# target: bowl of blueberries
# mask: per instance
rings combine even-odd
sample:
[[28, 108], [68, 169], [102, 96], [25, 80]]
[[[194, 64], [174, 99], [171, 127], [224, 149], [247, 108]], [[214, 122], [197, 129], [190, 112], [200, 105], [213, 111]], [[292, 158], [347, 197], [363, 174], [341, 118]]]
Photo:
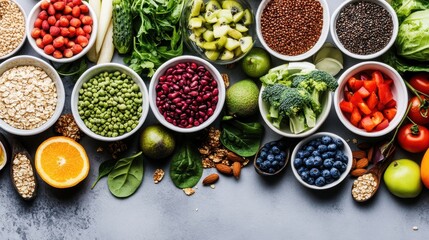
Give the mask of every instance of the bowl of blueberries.
[[349, 146], [345, 140], [336, 134], [325, 132], [320, 132], [304, 139], [297, 144], [292, 153], [291, 158], [291, 167], [294, 174], [298, 181], [305, 186], [312, 189], [320, 190], [332, 188], [344, 180], [350, 171], [352, 166], [352, 152]]
[[257, 173], [263, 176], [273, 176], [278, 174], [284, 170], [290, 157], [290, 149], [284, 139], [281, 139], [276, 141], [272, 141], [264, 144], [260, 149], [256, 155], [254, 161], [254, 166]]

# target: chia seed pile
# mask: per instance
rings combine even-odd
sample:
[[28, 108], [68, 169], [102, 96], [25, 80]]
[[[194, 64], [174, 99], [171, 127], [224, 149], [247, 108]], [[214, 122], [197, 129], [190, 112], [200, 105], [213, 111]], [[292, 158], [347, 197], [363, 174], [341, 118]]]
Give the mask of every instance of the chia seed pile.
[[385, 47], [391, 39], [393, 30], [393, 23], [392, 18], [388, 11], [378, 4], [370, 2], [363, 1], [361, 2], [352, 3], [345, 6], [340, 13], [336, 23], [336, 30], [339, 40], [347, 50], [355, 54], [363, 55], [367, 55], [375, 53], [379, 51]]

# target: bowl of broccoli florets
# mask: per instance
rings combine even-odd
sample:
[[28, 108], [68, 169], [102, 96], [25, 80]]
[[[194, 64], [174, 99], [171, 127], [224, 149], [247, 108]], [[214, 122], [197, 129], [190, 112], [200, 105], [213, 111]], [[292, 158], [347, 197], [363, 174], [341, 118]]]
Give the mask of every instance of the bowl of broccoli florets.
[[263, 119], [268, 126], [275, 132], [286, 137], [299, 138], [308, 136], [316, 132], [326, 119], [330, 111], [332, 99], [331, 93], [338, 87], [337, 81], [334, 77], [323, 71], [316, 69], [313, 64], [306, 62], [295, 62], [281, 65], [272, 69], [265, 75], [260, 78], [262, 85], [259, 96], [259, 108]]

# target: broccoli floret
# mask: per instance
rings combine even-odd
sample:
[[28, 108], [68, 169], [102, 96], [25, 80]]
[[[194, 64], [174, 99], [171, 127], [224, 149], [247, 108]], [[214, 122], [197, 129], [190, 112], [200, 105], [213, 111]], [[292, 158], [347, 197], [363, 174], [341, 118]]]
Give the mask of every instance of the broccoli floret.
[[322, 108], [320, 101], [320, 96], [327, 91], [334, 91], [338, 86], [336, 79], [324, 71], [316, 70], [311, 71], [311, 72], [294, 76], [292, 83], [292, 87], [302, 88], [308, 91], [311, 95], [313, 108], [316, 112], [320, 112]]
[[275, 127], [280, 128], [280, 125], [284, 118], [288, 118], [291, 132], [295, 133], [299, 133], [309, 128], [315, 126], [316, 119], [316, 115], [312, 108], [312, 102], [311, 95], [306, 90], [299, 88], [291, 88], [278, 83], [273, 85], [270, 85], [265, 88], [262, 94], [262, 99], [269, 104], [270, 108], [268, 116]]

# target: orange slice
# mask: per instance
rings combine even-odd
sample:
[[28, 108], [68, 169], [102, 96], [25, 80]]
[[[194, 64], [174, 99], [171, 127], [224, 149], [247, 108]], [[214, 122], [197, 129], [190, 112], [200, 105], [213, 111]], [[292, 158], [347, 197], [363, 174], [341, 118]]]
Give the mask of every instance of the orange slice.
[[44, 141], [38, 148], [35, 155], [35, 168], [40, 177], [49, 185], [56, 188], [68, 188], [76, 185], [86, 178], [89, 172], [90, 166], [89, 160], [85, 150], [82, 145], [70, 138], [61, 136], [55, 136], [57, 137], [52, 137]]

